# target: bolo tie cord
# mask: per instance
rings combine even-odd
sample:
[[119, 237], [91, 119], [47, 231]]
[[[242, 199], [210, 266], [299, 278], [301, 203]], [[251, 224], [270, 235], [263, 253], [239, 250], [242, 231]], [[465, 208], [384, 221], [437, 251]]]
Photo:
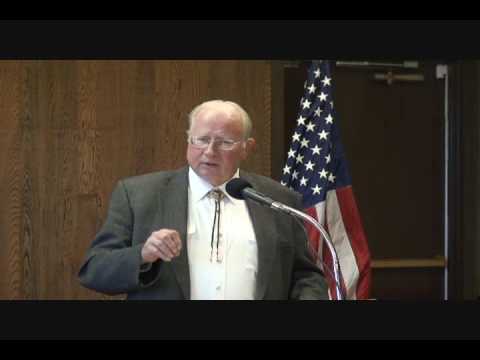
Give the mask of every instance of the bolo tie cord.
[[219, 250], [219, 245], [220, 217], [220, 202], [219, 198], [221, 194], [216, 193], [215, 200], [215, 211], [213, 224], [212, 228], [211, 245], [211, 250], [210, 261], [212, 261], [213, 254], [214, 240], [215, 230], [215, 226], [216, 224], [217, 232], [216, 253], [217, 262], [220, 262], [218, 254]]

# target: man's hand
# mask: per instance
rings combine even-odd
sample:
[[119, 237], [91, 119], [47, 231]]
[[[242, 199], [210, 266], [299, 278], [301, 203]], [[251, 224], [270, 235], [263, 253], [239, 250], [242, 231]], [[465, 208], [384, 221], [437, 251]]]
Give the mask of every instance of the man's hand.
[[152, 263], [158, 259], [161, 259], [165, 261], [171, 261], [171, 259], [179, 255], [182, 247], [181, 240], [179, 234], [176, 230], [168, 229], [161, 229], [161, 230], [153, 232], [147, 240], [144, 245], [141, 252], [142, 258], [144, 262]]

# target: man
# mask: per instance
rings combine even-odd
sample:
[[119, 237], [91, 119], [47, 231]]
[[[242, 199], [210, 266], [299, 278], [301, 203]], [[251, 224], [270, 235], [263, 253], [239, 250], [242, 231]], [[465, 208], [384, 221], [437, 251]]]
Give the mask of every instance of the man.
[[300, 204], [300, 196], [270, 179], [238, 170], [254, 146], [256, 141], [250, 136], [252, 126], [248, 114], [238, 104], [228, 101], [214, 100], [199, 104], [189, 115], [187, 159], [189, 166], [176, 171], [152, 173], [119, 181], [112, 195], [107, 220], [97, 235], [79, 272], [80, 283], [91, 289], [108, 294], [128, 293], [128, 299], [328, 299], [326, 281], [312, 261], [307, 245], [307, 239], [300, 225], [287, 215], [275, 212], [252, 201], [237, 200], [226, 193], [225, 184], [234, 177], [241, 177], [251, 183], [253, 187], [279, 201], [298, 208]]

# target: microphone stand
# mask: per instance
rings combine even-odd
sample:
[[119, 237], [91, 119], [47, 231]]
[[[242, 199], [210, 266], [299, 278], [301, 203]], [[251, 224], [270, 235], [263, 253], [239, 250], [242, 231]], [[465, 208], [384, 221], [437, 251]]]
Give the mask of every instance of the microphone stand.
[[325, 240], [328, 248], [331, 254], [333, 261], [333, 266], [335, 281], [336, 292], [337, 296], [337, 300], [343, 300], [342, 293], [340, 289], [340, 269], [338, 257], [336, 251], [330, 238], [328, 234], [318, 221], [309, 215], [281, 203], [274, 201], [270, 205], [271, 209], [278, 210], [284, 212], [308, 222], [314, 226], [318, 230]]

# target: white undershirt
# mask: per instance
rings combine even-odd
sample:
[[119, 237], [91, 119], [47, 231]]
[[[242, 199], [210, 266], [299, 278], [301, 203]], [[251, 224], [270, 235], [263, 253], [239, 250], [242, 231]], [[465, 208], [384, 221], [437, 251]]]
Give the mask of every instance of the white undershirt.
[[[215, 200], [206, 195], [213, 187], [199, 176], [189, 167], [188, 210], [188, 231], [187, 240], [192, 300], [231, 300], [235, 299], [244, 300], [254, 299], [258, 264], [257, 257], [257, 243], [252, 224], [245, 201], [232, 198], [225, 191], [225, 183], [215, 188], [222, 190], [225, 196], [221, 202], [219, 253], [220, 262], [217, 262], [216, 249], [216, 235], [214, 239], [212, 261], [210, 261], [211, 245], [211, 237], [215, 208]], [[238, 170], [234, 177], [240, 176]]]

